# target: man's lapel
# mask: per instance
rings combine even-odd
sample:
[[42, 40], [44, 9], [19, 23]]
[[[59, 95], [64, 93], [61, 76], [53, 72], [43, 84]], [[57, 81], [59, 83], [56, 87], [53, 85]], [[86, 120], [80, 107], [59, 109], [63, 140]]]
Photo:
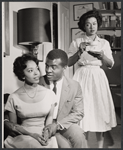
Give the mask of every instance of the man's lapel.
[[69, 93], [69, 84], [67, 79], [65, 78], [67, 77], [64, 77], [62, 87], [60, 99], [59, 105], [58, 114], [59, 116], [59, 114], [62, 109], [64, 105], [65, 101], [67, 101], [67, 100]]

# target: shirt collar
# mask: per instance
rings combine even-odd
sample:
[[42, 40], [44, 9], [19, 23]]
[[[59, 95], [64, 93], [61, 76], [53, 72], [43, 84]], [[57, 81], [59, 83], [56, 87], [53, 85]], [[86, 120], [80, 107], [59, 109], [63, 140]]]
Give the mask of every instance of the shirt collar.
[[[97, 34], [96, 37], [94, 41], [99, 41], [100, 43], [101, 40], [98, 36]], [[87, 40], [88, 42], [89, 38], [86, 34], [86, 32], [84, 36], [85, 40]]]
[[101, 38], [98, 37], [100, 36], [96, 35], [95, 41], [99, 41], [100, 43], [101, 39]]
[[[58, 84], [62, 84], [64, 76], [61, 76], [63, 77], [59, 80], [55, 82]], [[53, 84], [53, 81], [50, 81], [50, 85]]]

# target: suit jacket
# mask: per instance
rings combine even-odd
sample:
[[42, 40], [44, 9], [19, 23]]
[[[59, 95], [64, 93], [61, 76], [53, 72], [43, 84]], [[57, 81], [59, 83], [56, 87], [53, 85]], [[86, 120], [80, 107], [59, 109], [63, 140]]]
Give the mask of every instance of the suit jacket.
[[[82, 93], [80, 85], [78, 82], [68, 78], [64, 76], [64, 78], [62, 88], [60, 100], [59, 105], [57, 118], [58, 122], [62, 125], [67, 129], [68, 128], [74, 123], [78, 123], [82, 119], [84, 115], [83, 102]], [[46, 88], [50, 88], [50, 86], [49, 82], [46, 77], [46, 75], [42, 77], [41, 76], [39, 84], [46, 87]]]

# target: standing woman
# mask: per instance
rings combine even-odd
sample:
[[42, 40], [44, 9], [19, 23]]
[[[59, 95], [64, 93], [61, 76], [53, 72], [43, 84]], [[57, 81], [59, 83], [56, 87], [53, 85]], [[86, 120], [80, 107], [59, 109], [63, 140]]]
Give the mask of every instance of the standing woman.
[[98, 11], [94, 10], [91, 10], [82, 15], [79, 20], [78, 25], [81, 30], [85, 32], [83, 36], [80, 38], [75, 39], [71, 44], [69, 50], [69, 61], [68, 65], [69, 67], [75, 64], [77, 64], [79, 68], [76, 70], [73, 79], [79, 82], [81, 86], [84, 100], [84, 117], [80, 124], [82, 128], [86, 133], [87, 131], [87, 141], [88, 139], [88, 132], [96, 132], [96, 135], [98, 143], [99, 148], [102, 148], [104, 139], [103, 132], [105, 132], [116, 126], [116, 119], [114, 106], [110, 90], [108, 81], [106, 76], [104, 72], [100, 67], [103, 63], [104, 64], [110, 69], [112, 68], [114, 64], [114, 60], [112, 56], [112, 53], [109, 42], [107, 40], [99, 38], [97, 35], [97, 31], [99, 27], [100, 27], [102, 23], [102, 19], [101, 16]]

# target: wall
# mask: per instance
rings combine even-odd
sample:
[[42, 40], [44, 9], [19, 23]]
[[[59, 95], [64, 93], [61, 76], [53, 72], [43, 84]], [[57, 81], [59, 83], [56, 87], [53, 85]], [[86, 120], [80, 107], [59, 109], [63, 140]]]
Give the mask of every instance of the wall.
[[[50, 10], [51, 8], [51, 2], [10, 2], [9, 5], [9, 9], [10, 25], [10, 56], [4, 57], [3, 60], [4, 65], [3, 66], [3, 77], [4, 81], [3, 93], [10, 93], [14, 91], [23, 84], [23, 83], [16, 78], [13, 72], [13, 62], [15, 59], [17, 57], [21, 55], [22, 55], [22, 50], [24, 50], [24, 48], [17, 45], [17, 12], [19, 9], [33, 7], [33, 8], [35, 7], [42, 8], [46, 8]], [[52, 49], [52, 44], [50, 43], [51, 44], [47, 44], [48, 49]], [[39, 64], [42, 66], [44, 66], [44, 63]], [[42, 72], [44, 75], [44, 70]]]

